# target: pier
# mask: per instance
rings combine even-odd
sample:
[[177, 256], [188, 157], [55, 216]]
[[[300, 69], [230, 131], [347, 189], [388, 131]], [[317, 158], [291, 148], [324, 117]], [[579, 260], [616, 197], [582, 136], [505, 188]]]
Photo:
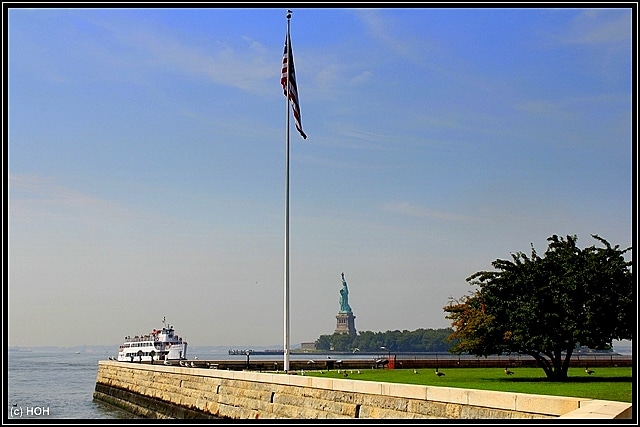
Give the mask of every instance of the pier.
[[251, 355], [282, 355], [284, 354], [284, 350], [259, 350], [245, 349], [241, 350], [235, 349], [230, 349], [228, 352], [229, 355], [245, 355], [248, 353]]
[[632, 417], [632, 404], [628, 403], [569, 397], [535, 395], [467, 389], [313, 377], [283, 373], [193, 368], [189, 367], [110, 361], [99, 361], [94, 398], [144, 418], [172, 418], [176, 419], [207, 418], [238, 420], [263, 418], [274, 419], [451, 419], [582, 419], [586, 418], [627, 419]]
[[[473, 368], [538, 367], [537, 362], [530, 356], [507, 355], [483, 357], [469, 356], [458, 356], [450, 354], [422, 353], [400, 353], [381, 356], [377, 353], [359, 353], [357, 357], [350, 353], [336, 353], [329, 355], [325, 353], [303, 353], [293, 354], [290, 360], [290, 371], [295, 371], [317, 369], [398, 369]], [[276, 350], [263, 352], [251, 352], [247, 355], [245, 350], [240, 350], [236, 353], [229, 350], [230, 355], [237, 355], [238, 359], [217, 359], [174, 361], [173, 365], [186, 367], [228, 370], [249, 370], [261, 372], [268, 371], [281, 372], [284, 368], [282, 359], [263, 357], [277, 355]], [[570, 367], [631, 367], [633, 361], [632, 357], [615, 353], [593, 353], [573, 356], [570, 362]], [[156, 365], [163, 362], [156, 361]]]

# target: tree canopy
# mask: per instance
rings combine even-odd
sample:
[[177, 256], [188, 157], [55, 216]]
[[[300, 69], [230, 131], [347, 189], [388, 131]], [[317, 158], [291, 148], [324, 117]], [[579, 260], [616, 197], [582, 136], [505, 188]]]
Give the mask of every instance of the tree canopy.
[[353, 351], [357, 349], [363, 352], [380, 352], [382, 347], [391, 352], [448, 352], [452, 344], [448, 339], [453, 331], [450, 327], [443, 329], [419, 329], [412, 331], [405, 330], [401, 331], [397, 330], [384, 332], [363, 331], [355, 335], [340, 333], [335, 333], [331, 335], [321, 335], [316, 342], [316, 350]]
[[450, 337], [458, 342], [450, 350], [455, 353], [468, 353], [480, 356], [493, 354], [516, 353], [532, 355], [550, 379], [565, 379], [573, 351], [578, 346], [585, 346], [596, 350], [610, 348], [614, 339], [632, 339], [635, 320], [632, 262], [625, 260], [624, 254], [632, 248], [621, 250], [617, 244], [614, 248], [602, 237], [591, 235], [605, 247], [590, 246], [584, 249], [577, 248], [577, 236], [560, 237], [553, 235], [547, 239], [548, 247], [543, 257], [538, 256], [533, 246], [530, 257], [521, 252], [512, 255], [512, 260], [497, 259], [492, 264], [496, 271], [480, 271], [466, 278], [470, 285], [479, 287], [476, 291], [457, 299], [451, 299], [444, 309], [452, 323], [453, 332]]

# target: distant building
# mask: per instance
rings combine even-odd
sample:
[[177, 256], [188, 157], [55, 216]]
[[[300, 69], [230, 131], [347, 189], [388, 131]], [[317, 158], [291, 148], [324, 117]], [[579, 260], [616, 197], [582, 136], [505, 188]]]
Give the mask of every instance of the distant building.
[[301, 350], [305, 350], [312, 351], [316, 349], [315, 342], [308, 342], [304, 343], [305, 342], [301, 343]]

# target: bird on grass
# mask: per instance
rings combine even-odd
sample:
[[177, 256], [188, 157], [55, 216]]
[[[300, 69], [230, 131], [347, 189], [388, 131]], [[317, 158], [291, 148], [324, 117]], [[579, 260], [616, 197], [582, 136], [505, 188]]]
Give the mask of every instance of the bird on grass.
[[418, 372], [415, 368], [413, 371], [414, 374], [418, 374]]
[[505, 374], [509, 375], [513, 375], [514, 373], [514, 372], [510, 370], [506, 367], [505, 370]]
[[587, 367], [585, 367], [585, 372], [589, 375], [591, 375], [595, 373], [596, 372], [592, 370]]
[[437, 367], [435, 370], [435, 374], [440, 377], [445, 376], [445, 374], [439, 371]]

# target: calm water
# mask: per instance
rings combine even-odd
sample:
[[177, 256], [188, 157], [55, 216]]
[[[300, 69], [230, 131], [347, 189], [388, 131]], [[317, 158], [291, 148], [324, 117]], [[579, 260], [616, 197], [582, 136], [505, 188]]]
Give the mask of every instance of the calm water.
[[48, 419], [107, 419], [132, 418], [131, 415], [109, 405], [93, 400], [93, 394], [97, 373], [98, 360], [104, 360], [108, 357], [102, 354], [88, 353], [77, 354], [70, 350], [35, 350], [29, 351], [9, 351], [7, 401], [8, 420], [19, 418], [30, 419], [39, 419], [44, 422]]

